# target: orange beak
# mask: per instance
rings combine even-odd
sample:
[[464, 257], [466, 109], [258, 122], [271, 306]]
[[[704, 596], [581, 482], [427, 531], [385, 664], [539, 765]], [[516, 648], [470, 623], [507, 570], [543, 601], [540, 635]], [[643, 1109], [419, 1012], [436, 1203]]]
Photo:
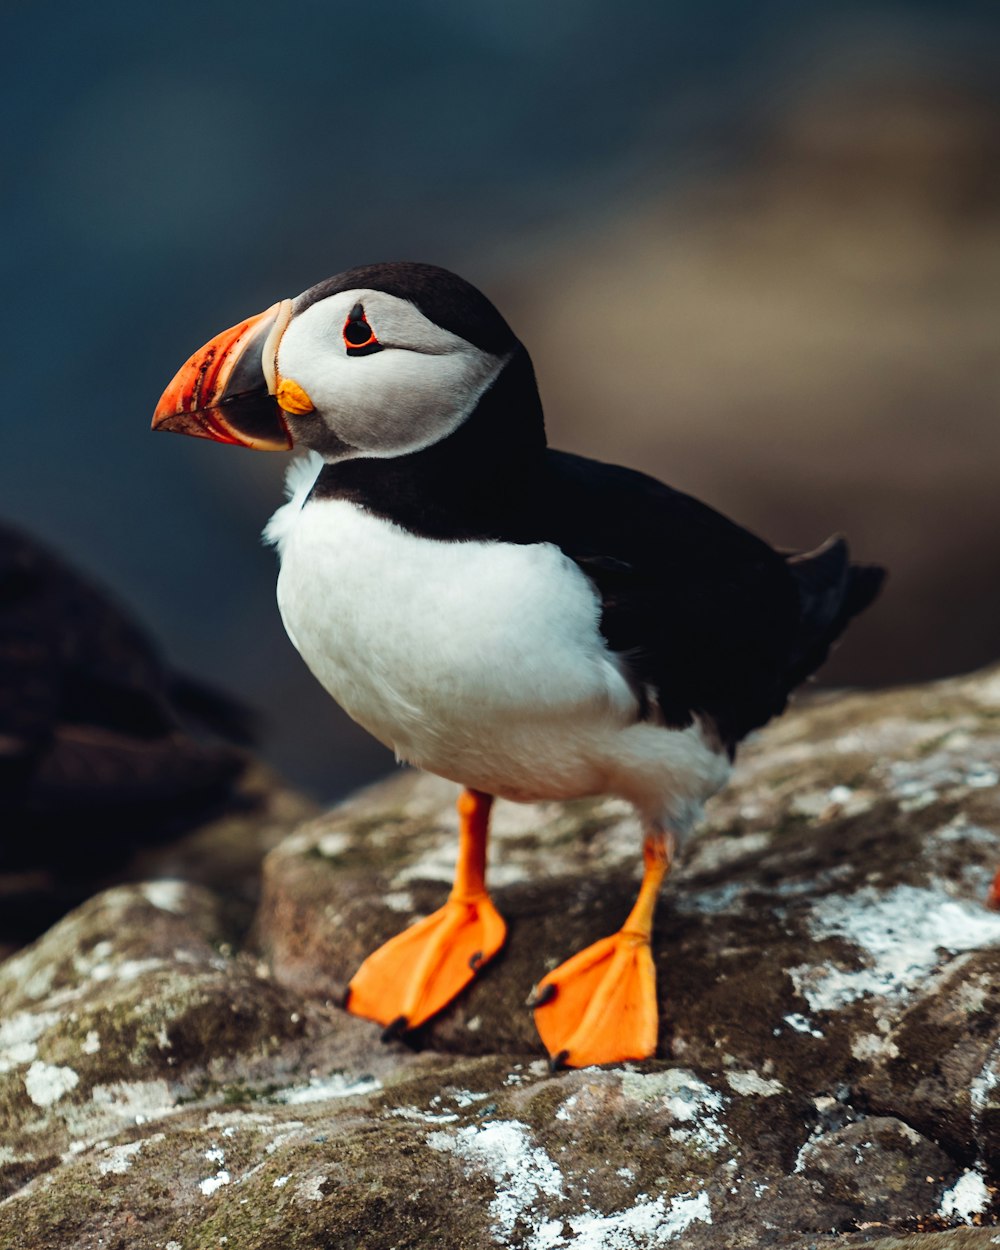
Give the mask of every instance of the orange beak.
[[166, 430], [262, 450], [288, 450], [294, 444], [275, 397], [276, 384], [275, 363], [278, 345], [291, 317], [291, 300], [283, 300], [264, 312], [248, 318], [213, 338], [182, 366], [164, 392], [156, 408], [152, 422], [153, 430]]

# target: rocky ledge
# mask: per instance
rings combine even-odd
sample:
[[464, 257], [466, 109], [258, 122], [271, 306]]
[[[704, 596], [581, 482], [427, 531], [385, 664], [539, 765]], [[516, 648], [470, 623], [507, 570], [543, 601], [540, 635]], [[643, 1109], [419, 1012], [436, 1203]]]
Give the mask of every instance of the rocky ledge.
[[0, 1240], [3, 1250], [364, 1248], [524, 1246], [528, 1250], [631, 1250], [648, 1246], [956, 1248], [1000, 1245], [1000, 918], [982, 904], [1000, 857], [1000, 669], [921, 688], [815, 700], [791, 712], [752, 742], [664, 893], [655, 942], [662, 1016], [661, 1053], [648, 1063], [551, 1074], [524, 1001], [534, 981], [568, 954], [619, 925], [637, 886], [639, 832], [617, 801], [496, 808], [492, 879], [497, 903], [510, 925], [509, 946], [474, 987], [409, 1045], [380, 1043], [376, 1028], [336, 1007], [353, 967], [381, 940], [440, 903], [448, 888], [455, 848], [454, 786], [406, 773], [297, 828], [265, 860], [262, 899], [249, 934], [219, 875], [212, 885], [159, 878], [96, 895], [0, 968]]

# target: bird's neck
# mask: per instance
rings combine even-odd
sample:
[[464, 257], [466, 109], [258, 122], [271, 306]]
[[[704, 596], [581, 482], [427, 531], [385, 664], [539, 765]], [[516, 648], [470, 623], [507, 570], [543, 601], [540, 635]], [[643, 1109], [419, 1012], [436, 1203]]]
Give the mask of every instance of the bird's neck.
[[447, 539], [515, 538], [512, 529], [520, 501], [531, 494], [541, 477], [546, 449], [543, 414], [530, 359], [523, 347], [518, 349], [468, 417], [448, 438], [419, 451], [393, 458], [355, 458], [323, 466], [310, 497], [347, 499], [422, 536]]

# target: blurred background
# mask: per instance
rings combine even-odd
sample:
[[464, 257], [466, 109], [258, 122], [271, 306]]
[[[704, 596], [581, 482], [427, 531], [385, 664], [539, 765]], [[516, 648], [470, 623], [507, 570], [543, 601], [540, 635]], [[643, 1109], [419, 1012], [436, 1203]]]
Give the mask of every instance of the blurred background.
[[285, 637], [274, 604], [275, 559], [257, 537], [280, 498], [285, 458], [148, 433], [157, 396], [189, 353], [222, 328], [351, 265], [377, 260], [421, 259], [456, 269], [491, 295], [533, 354], [553, 444], [645, 469], [706, 500], [780, 546], [804, 548], [843, 529], [859, 558], [887, 562], [893, 577], [883, 602], [855, 627], [824, 673], [826, 683], [882, 684], [929, 678], [979, 666], [1000, 656], [1000, 12], [994, 0], [672, 2], [410, 0], [406, 6], [177, 0], [167, 7], [92, 1], [84, 6], [8, 5], [2, 210], [4, 428], [0, 510], [104, 583], [148, 625], [174, 663], [242, 694], [266, 714], [265, 755], [292, 780], [327, 800], [391, 768], [391, 757], [348, 722], [311, 678]]

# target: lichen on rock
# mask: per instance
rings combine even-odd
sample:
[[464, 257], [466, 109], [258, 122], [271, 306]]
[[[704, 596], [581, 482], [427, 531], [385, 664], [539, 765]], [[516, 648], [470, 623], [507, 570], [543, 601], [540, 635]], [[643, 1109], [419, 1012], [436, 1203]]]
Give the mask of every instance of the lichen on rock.
[[1000, 1158], [1000, 919], [982, 905], [1000, 854], [1000, 669], [922, 688], [817, 699], [792, 711], [750, 742], [663, 895], [654, 936], [662, 1025], [658, 1057], [646, 1063], [551, 1074], [524, 1001], [533, 983], [559, 959], [617, 927], [632, 902], [639, 864], [639, 829], [618, 801], [497, 807], [491, 882], [510, 929], [507, 951], [407, 1048], [337, 1007], [348, 977], [372, 947], [444, 899], [455, 857], [454, 786], [409, 772], [363, 793], [290, 835], [267, 858], [260, 906], [250, 935], [243, 932], [218, 876], [211, 887], [180, 881], [121, 886], [93, 898], [0, 968], [0, 1245], [18, 1250], [47, 1246], [312, 1247], [317, 1245], [511, 1247], [552, 1250], [786, 1246], [985, 1247], [995, 1239]]

